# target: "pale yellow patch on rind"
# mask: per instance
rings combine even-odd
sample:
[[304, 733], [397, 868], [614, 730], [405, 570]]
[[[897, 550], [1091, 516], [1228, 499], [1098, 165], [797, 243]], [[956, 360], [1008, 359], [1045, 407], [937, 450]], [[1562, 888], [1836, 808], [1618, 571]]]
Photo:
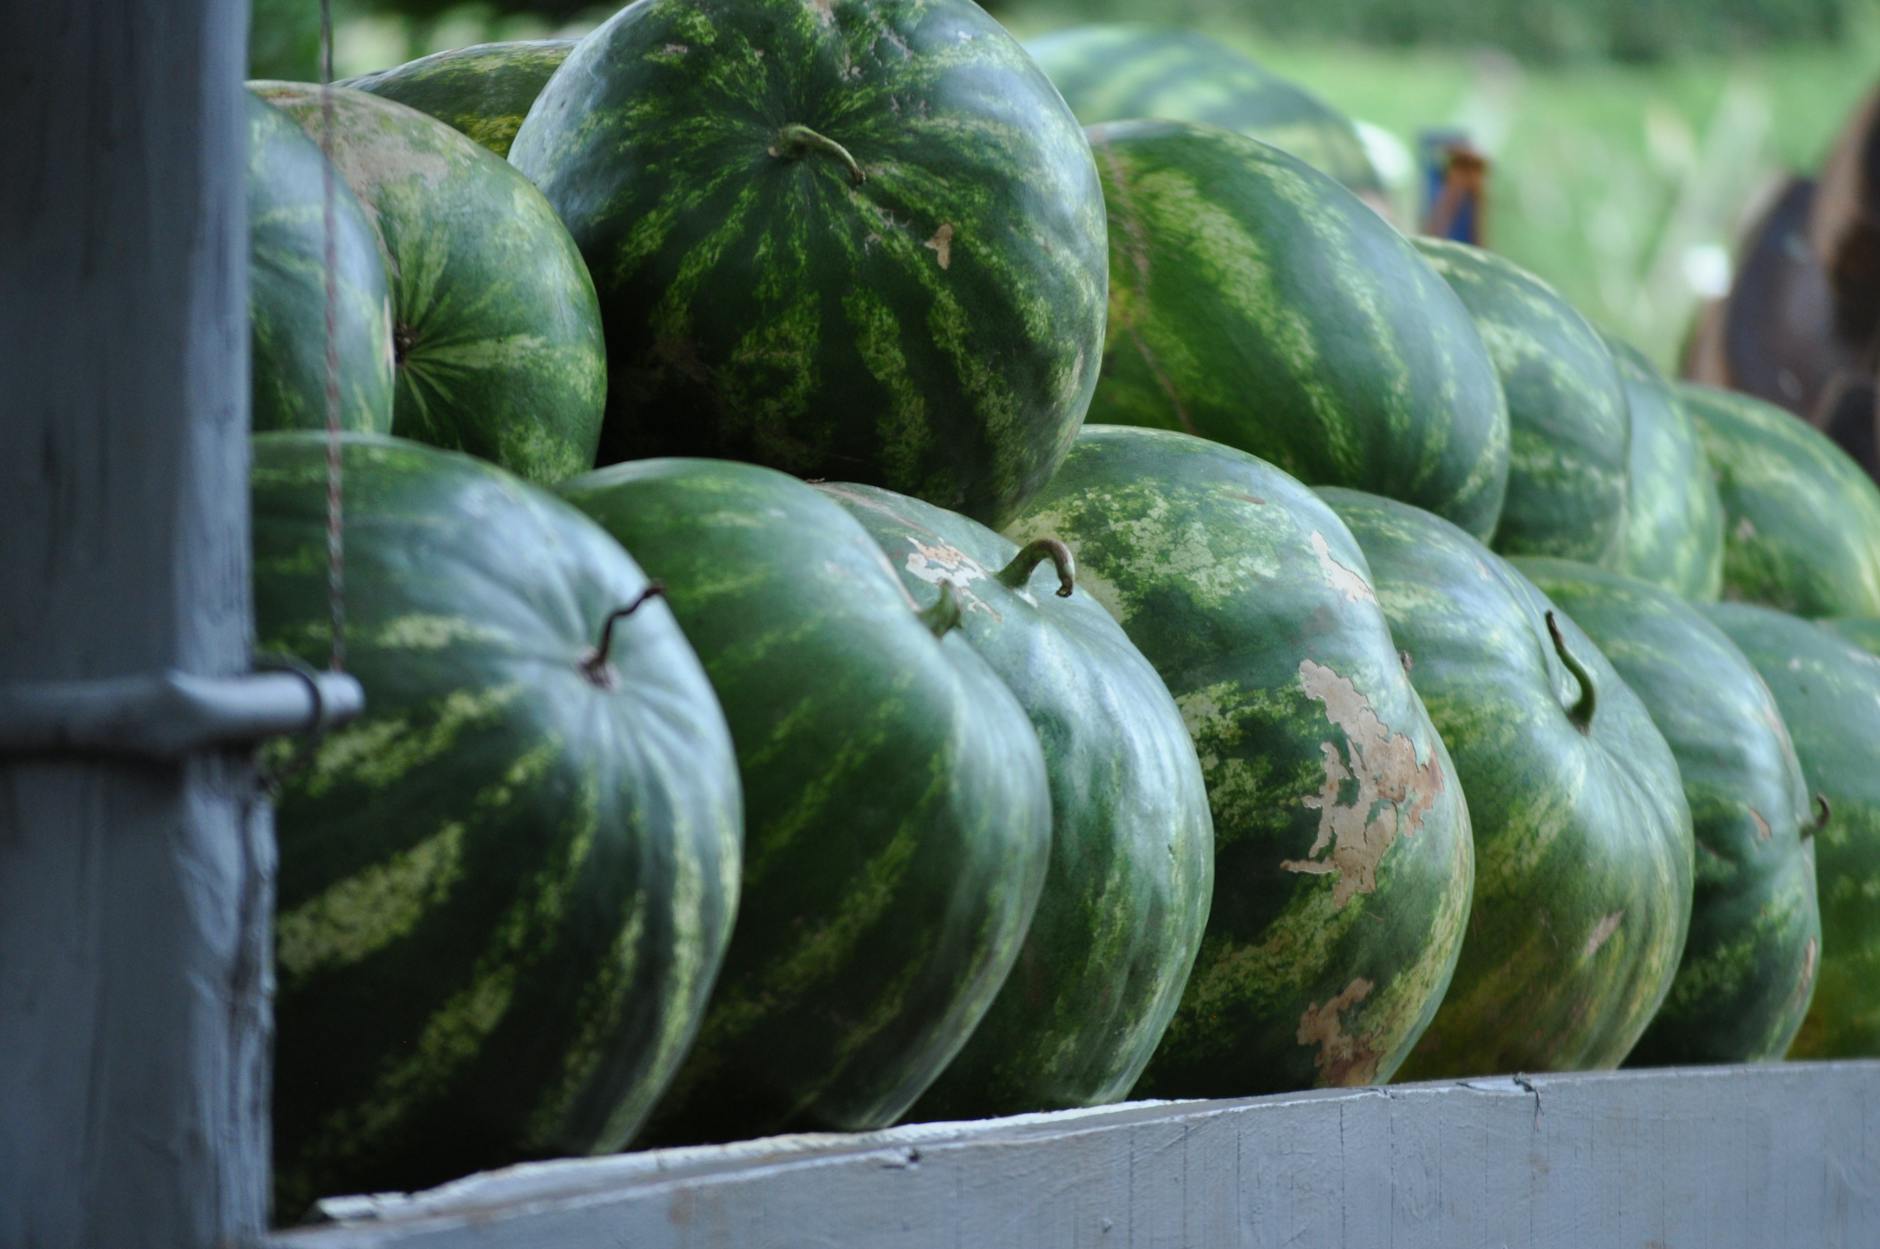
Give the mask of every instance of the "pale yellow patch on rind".
[[[1319, 829], [1306, 859], [1282, 861], [1283, 869], [1308, 874], [1336, 874], [1332, 904], [1341, 907], [1355, 894], [1374, 892], [1380, 863], [1398, 836], [1414, 835], [1446, 784], [1439, 758], [1434, 754], [1419, 764], [1414, 740], [1393, 731], [1381, 721], [1367, 698], [1348, 679], [1308, 658], [1301, 661], [1298, 675], [1306, 695], [1323, 705], [1327, 720], [1345, 734], [1343, 752], [1333, 740], [1320, 743], [1325, 776], [1320, 791], [1300, 799], [1303, 805], [1320, 812]], [[1341, 791], [1352, 782], [1358, 789], [1350, 803], [1340, 802]]]
[[1310, 541], [1323, 574], [1329, 583], [1349, 601], [1355, 603], [1377, 603], [1374, 589], [1361, 574], [1339, 562], [1332, 554], [1328, 543], [1323, 534], [1315, 530], [1311, 535]]
[[1380, 1058], [1364, 1037], [1345, 1031], [1342, 1013], [1365, 999], [1375, 985], [1369, 980], [1358, 976], [1338, 994], [1324, 1003], [1312, 1003], [1301, 1016], [1296, 1036], [1299, 1045], [1317, 1045], [1316, 1063], [1321, 1084], [1328, 1086], [1345, 1086], [1370, 1083], [1374, 1080]]

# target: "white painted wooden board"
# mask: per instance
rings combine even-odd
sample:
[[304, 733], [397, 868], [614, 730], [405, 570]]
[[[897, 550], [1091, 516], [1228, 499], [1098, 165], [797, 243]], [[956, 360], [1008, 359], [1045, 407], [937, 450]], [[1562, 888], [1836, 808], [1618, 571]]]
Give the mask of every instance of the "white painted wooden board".
[[356, 1198], [326, 1203], [333, 1224], [276, 1233], [265, 1249], [835, 1249], [1043, 1249], [1047, 1247], [1389, 1249], [1880, 1249], [1880, 1061], [1502, 1078], [1213, 1102], [1154, 1103], [963, 1124], [917, 1125], [862, 1136], [813, 1136], [532, 1165], [476, 1177], [413, 1197]]

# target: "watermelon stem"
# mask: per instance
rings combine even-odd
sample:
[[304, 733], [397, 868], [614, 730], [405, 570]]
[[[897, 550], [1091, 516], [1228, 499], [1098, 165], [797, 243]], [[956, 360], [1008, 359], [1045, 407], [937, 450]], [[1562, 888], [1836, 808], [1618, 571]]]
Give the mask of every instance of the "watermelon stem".
[[651, 598], [664, 596], [665, 590], [662, 582], [652, 581], [630, 603], [609, 613], [603, 623], [598, 644], [583, 657], [580, 667], [584, 675], [599, 688], [610, 690], [616, 687], [618, 675], [609, 663], [609, 659], [615, 626], [618, 622], [631, 616]]
[[866, 180], [865, 172], [850, 152], [839, 143], [805, 126], [795, 123], [783, 126], [778, 133], [776, 145], [770, 149], [772, 155], [794, 160], [814, 152], [834, 157], [846, 166], [853, 184], [860, 185]]
[[1832, 817], [1832, 809], [1825, 795], [1818, 792], [1813, 795], [1814, 804], [1817, 810], [1817, 817], [1814, 822], [1804, 827], [1802, 835], [1805, 840], [1824, 830]]
[[955, 585], [950, 581], [941, 581], [939, 597], [932, 606], [918, 613], [920, 618], [936, 638], [941, 638], [963, 622], [963, 610]]
[[1027, 585], [1033, 572], [1039, 564], [1049, 559], [1053, 564], [1059, 580], [1058, 597], [1070, 597], [1074, 589], [1075, 563], [1071, 552], [1065, 544], [1055, 538], [1039, 538], [1024, 546], [1009, 563], [997, 574], [997, 580], [1010, 589], [1021, 590]]
[[1596, 705], [1596, 688], [1591, 674], [1568, 647], [1554, 612], [1550, 610], [1545, 615], [1546, 624], [1557, 655], [1563, 664], [1579, 684], [1581, 691], [1579, 699], [1568, 711], [1569, 719], [1582, 734], [1590, 733]]

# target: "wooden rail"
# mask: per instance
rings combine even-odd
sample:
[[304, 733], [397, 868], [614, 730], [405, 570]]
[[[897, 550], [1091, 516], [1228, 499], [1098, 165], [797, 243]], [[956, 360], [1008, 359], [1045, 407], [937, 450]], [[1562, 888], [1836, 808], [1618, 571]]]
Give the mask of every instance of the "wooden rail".
[[353, 1198], [325, 1203], [333, 1223], [274, 1234], [264, 1249], [751, 1249], [854, 1246], [869, 1249], [1026, 1249], [1049, 1246], [1209, 1249], [1216, 1246], [1299, 1246], [1305, 1249], [1603, 1249], [1872, 1249], [1880, 1244], [1880, 1061], [1488, 1079], [1211, 1102], [1149, 1103], [965, 1124], [915, 1125], [867, 1135], [800, 1137], [531, 1165], [475, 1177], [413, 1197]]

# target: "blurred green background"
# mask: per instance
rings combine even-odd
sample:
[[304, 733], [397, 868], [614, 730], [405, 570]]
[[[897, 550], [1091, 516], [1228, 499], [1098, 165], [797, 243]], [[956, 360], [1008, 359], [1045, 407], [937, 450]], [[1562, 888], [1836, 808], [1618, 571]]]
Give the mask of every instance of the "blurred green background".
[[[1880, 0], [1260, 0], [1255, 5], [1193, 0], [1004, 0], [987, 6], [1022, 38], [1079, 22], [1125, 18], [1191, 25], [1223, 39], [1312, 89], [1384, 138], [1383, 153], [1407, 156], [1425, 127], [1462, 127], [1494, 161], [1488, 211], [1489, 245], [1546, 277], [1601, 326], [1631, 339], [1669, 369], [1700, 298], [1728, 285], [1728, 255], [1747, 215], [1786, 172], [1813, 172], [1850, 109], [1880, 76]], [[429, 52], [495, 39], [533, 38], [587, 30], [614, 11], [579, 0], [515, 0], [467, 4], [438, 0], [335, 0], [335, 72], [342, 77], [389, 66]], [[311, 79], [318, 73], [319, 0], [254, 0], [251, 66], [256, 77]]]

